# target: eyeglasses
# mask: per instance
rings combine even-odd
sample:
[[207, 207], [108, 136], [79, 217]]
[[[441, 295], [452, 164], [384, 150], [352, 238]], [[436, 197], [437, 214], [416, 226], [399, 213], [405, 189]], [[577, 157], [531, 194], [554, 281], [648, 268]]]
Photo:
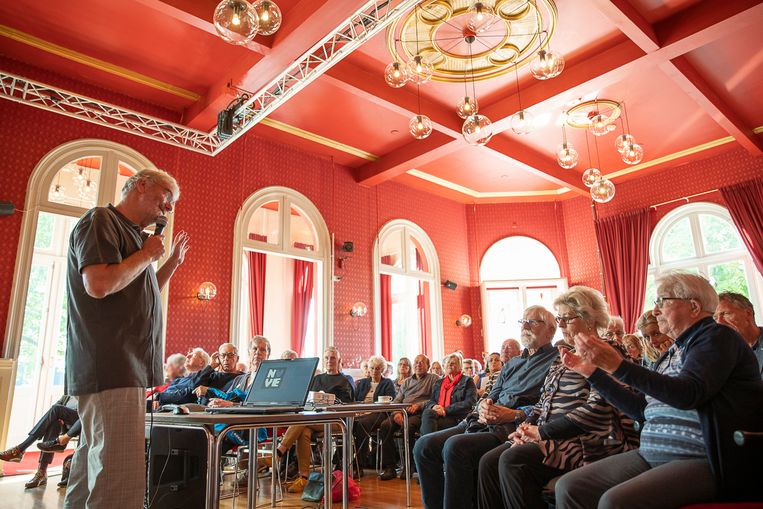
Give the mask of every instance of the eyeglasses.
[[532, 327], [538, 324], [544, 323], [546, 322], [542, 320], [528, 319], [521, 319], [516, 322], [522, 326], [527, 325], [531, 327]]
[[232, 358], [237, 356], [237, 354], [232, 352], [227, 352], [229, 353], [220, 353], [219, 356], [225, 358]]
[[617, 332], [609, 331], [605, 333], [605, 337], [610, 340], [615, 338], [616, 337], [623, 337], [625, 333], [621, 332]]
[[556, 316], [555, 318], [556, 322], [560, 324], [563, 322], [566, 324], [577, 319], [582, 318], [578, 315], [573, 315], [575, 316], [567, 316], [569, 317], [561, 316]]
[[692, 298], [672, 297], [657, 297], [654, 301], [654, 303], [656, 307], [661, 309], [666, 301], [671, 300], [692, 300]]

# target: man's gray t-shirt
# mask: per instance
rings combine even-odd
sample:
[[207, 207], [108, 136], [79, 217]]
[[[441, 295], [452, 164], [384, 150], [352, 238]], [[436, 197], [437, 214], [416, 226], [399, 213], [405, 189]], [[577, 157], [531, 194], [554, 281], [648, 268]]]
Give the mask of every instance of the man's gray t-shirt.
[[81, 270], [90, 265], [119, 263], [142, 248], [145, 233], [110, 205], [89, 210], [75, 226], [69, 240], [67, 278], [68, 333], [67, 338], [65, 393], [72, 395], [91, 394], [114, 388], [154, 386], [162, 380], [162, 354], [161, 345], [162, 313], [159, 286], [154, 268], [150, 265], [134, 280], [123, 289], [102, 299], [96, 299], [86, 294]]

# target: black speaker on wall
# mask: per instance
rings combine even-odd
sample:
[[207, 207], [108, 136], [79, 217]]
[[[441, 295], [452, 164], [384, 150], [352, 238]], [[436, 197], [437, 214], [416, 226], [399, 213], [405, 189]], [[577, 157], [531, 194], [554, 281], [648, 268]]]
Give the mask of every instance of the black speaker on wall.
[[8, 216], [12, 215], [15, 211], [15, 207], [13, 203], [12, 202], [0, 201], [0, 216]]
[[204, 509], [206, 500], [207, 440], [202, 430], [178, 429], [155, 426], [151, 434], [151, 447], [149, 461], [149, 509]]

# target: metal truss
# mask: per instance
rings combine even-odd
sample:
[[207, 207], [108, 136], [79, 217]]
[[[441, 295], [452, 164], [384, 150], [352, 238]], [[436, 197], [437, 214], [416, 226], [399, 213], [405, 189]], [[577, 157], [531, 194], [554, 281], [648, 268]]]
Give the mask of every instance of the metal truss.
[[100, 125], [109, 127], [166, 143], [210, 155], [220, 146], [220, 141], [214, 133], [208, 133], [192, 129], [182, 125], [169, 122], [80, 95], [18, 76], [0, 71], [0, 96], [10, 100]]
[[0, 71], [0, 97], [13, 101], [115, 129], [212, 156], [216, 155], [298, 92], [321, 75], [347, 55], [386, 27], [420, 0], [370, 0], [296, 60], [285, 70], [243, 104], [235, 113], [235, 129], [233, 135], [223, 141], [218, 137], [216, 128], [208, 133], [156, 118], [8, 73]]
[[250, 98], [237, 110], [235, 118], [236, 128], [232, 136], [224, 141], [215, 153], [219, 152], [279, 107], [295, 94], [320, 76], [346, 56], [386, 27], [405, 12], [416, 4], [420, 0], [401, 0], [397, 2], [390, 0], [370, 0], [296, 60], [278, 76]]

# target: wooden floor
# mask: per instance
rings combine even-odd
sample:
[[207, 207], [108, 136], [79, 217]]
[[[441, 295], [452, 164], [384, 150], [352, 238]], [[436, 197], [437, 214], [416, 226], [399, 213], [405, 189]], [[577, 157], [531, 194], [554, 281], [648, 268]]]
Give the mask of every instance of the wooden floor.
[[[24, 490], [24, 484], [31, 476], [22, 475], [0, 478], [0, 509], [58, 509], [63, 507], [64, 489], [57, 489], [56, 484], [60, 478], [60, 468], [55, 468], [49, 473], [47, 486], [28, 490]], [[373, 470], [368, 470], [359, 482], [362, 491], [360, 499], [348, 505], [353, 509], [396, 509], [405, 507], [405, 481], [401, 480], [379, 481]], [[286, 499], [275, 507], [301, 509], [307, 507], [317, 507], [317, 505], [302, 501], [298, 495], [286, 494]], [[261, 498], [269, 496], [270, 478], [260, 480], [261, 486], [259, 507], [270, 507], [269, 498]], [[420, 490], [416, 480], [411, 481], [411, 508], [422, 509]], [[245, 494], [236, 498], [235, 508], [246, 508], [246, 498]], [[224, 509], [230, 509], [234, 507], [232, 499], [221, 500], [220, 507]], [[341, 507], [341, 504], [334, 504], [334, 507]], [[119, 507], [118, 502], [114, 507]]]

